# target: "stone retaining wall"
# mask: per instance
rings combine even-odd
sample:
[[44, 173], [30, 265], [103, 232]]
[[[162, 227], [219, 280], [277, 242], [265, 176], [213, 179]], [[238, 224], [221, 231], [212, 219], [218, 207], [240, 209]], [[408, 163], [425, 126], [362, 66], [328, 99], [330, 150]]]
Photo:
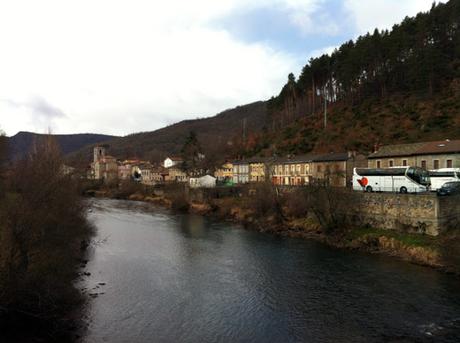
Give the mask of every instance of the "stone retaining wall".
[[361, 201], [358, 202], [360, 208], [357, 212], [355, 218], [359, 218], [360, 224], [369, 225], [377, 228], [398, 230], [404, 232], [409, 232], [424, 233], [435, 236], [446, 230], [460, 228], [460, 196], [456, 196], [438, 197], [434, 194], [416, 194], [370, 193], [361, 193]]

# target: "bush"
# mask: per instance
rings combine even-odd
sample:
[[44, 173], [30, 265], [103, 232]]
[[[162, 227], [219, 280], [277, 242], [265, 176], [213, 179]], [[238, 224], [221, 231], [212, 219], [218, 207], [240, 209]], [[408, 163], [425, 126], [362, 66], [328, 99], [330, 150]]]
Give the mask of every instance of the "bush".
[[[92, 233], [92, 228], [86, 220], [86, 203], [80, 198], [76, 181], [61, 173], [62, 160], [56, 144], [48, 137], [36, 146], [27, 159], [20, 162], [14, 167], [8, 182], [6, 195], [0, 203], [0, 308], [4, 308], [4, 318], [0, 322], [7, 325], [11, 323], [11, 319], [19, 315], [33, 322], [55, 323], [82, 301], [80, 292], [72, 285], [78, 274], [78, 261], [81, 256], [81, 242], [88, 239]], [[20, 324], [27, 328], [30, 324], [26, 321]]]
[[255, 215], [260, 218], [270, 216], [277, 222], [281, 221], [284, 217], [282, 211], [281, 198], [279, 192], [275, 186], [268, 182], [264, 182], [253, 186], [254, 191], [248, 202], [248, 206], [253, 210]]
[[309, 208], [307, 199], [306, 188], [298, 188], [291, 192], [285, 194], [284, 199], [284, 208], [285, 206], [287, 216], [295, 218], [302, 218], [307, 216], [309, 212]]

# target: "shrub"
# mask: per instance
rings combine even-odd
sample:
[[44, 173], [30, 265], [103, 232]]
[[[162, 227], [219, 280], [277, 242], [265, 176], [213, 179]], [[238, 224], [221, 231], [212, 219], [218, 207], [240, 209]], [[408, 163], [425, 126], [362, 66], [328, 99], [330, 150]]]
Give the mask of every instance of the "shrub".
[[[7, 194], [0, 203], [0, 308], [4, 309], [4, 320], [0, 319], [0, 323], [11, 324], [11, 319], [18, 315], [25, 316], [28, 320], [53, 323], [59, 320], [82, 300], [80, 292], [72, 285], [78, 274], [78, 261], [82, 253], [80, 249], [82, 240], [87, 240], [92, 233], [92, 228], [86, 221], [86, 203], [80, 198], [76, 182], [61, 172], [62, 161], [56, 144], [49, 137], [38, 144], [26, 159], [18, 163], [13, 169], [7, 187]], [[21, 322], [26, 328], [31, 324], [27, 322]]]

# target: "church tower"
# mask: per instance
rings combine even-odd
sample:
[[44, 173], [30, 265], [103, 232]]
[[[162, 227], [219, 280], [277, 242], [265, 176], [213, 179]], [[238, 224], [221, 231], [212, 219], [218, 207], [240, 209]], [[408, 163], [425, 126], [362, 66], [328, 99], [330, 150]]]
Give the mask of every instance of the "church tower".
[[106, 151], [105, 147], [100, 146], [96, 146], [93, 151], [94, 157], [94, 163], [100, 160], [105, 157]]

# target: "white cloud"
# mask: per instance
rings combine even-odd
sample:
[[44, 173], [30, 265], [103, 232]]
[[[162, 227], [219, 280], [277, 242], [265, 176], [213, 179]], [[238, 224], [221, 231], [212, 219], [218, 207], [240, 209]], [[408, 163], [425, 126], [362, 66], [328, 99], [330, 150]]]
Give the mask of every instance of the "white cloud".
[[[290, 71], [295, 68], [296, 60], [288, 54], [276, 51], [265, 45], [242, 43], [224, 31], [207, 26], [208, 22], [244, 6], [242, 1], [221, 1], [201, 0], [188, 2], [175, 0], [165, 2], [149, 1], [22, 1], [0, 3], [0, 40], [2, 44], [2, 58], [0, 64], [0, 98], [13, 101], [33, 96], [42, 98], [67, 115], [48, 119], [45, 124], [34, 109], [26, 106], [14, 106], [10, 103], [0, 103], [0, 125], [10, 135], [19, 130], [33, 130], [46, 131], [49, 125], [56, 133], [77, 132], [101, 132], [119, 134], [155, 129], [176, 120], [214, 114], [229, 107], [266, 98], [276, 93]], [[41, 119], [31, 125], [35, 118]]]
[[[345, 0], [344, 5], [349, 12], [352, 20], [355, 24], [357, 31], [357, 35], [361, 35], [369, 32], [373, 32], [375, 28], [381, 29], [391, 29], [393, 25], [402, 21], [407, 16], [413, 16], [422, 11], [428, 11], [431, 7], [433, 0], [354, 0]], [[446, 0], [436, 2], [446, 2]]]

